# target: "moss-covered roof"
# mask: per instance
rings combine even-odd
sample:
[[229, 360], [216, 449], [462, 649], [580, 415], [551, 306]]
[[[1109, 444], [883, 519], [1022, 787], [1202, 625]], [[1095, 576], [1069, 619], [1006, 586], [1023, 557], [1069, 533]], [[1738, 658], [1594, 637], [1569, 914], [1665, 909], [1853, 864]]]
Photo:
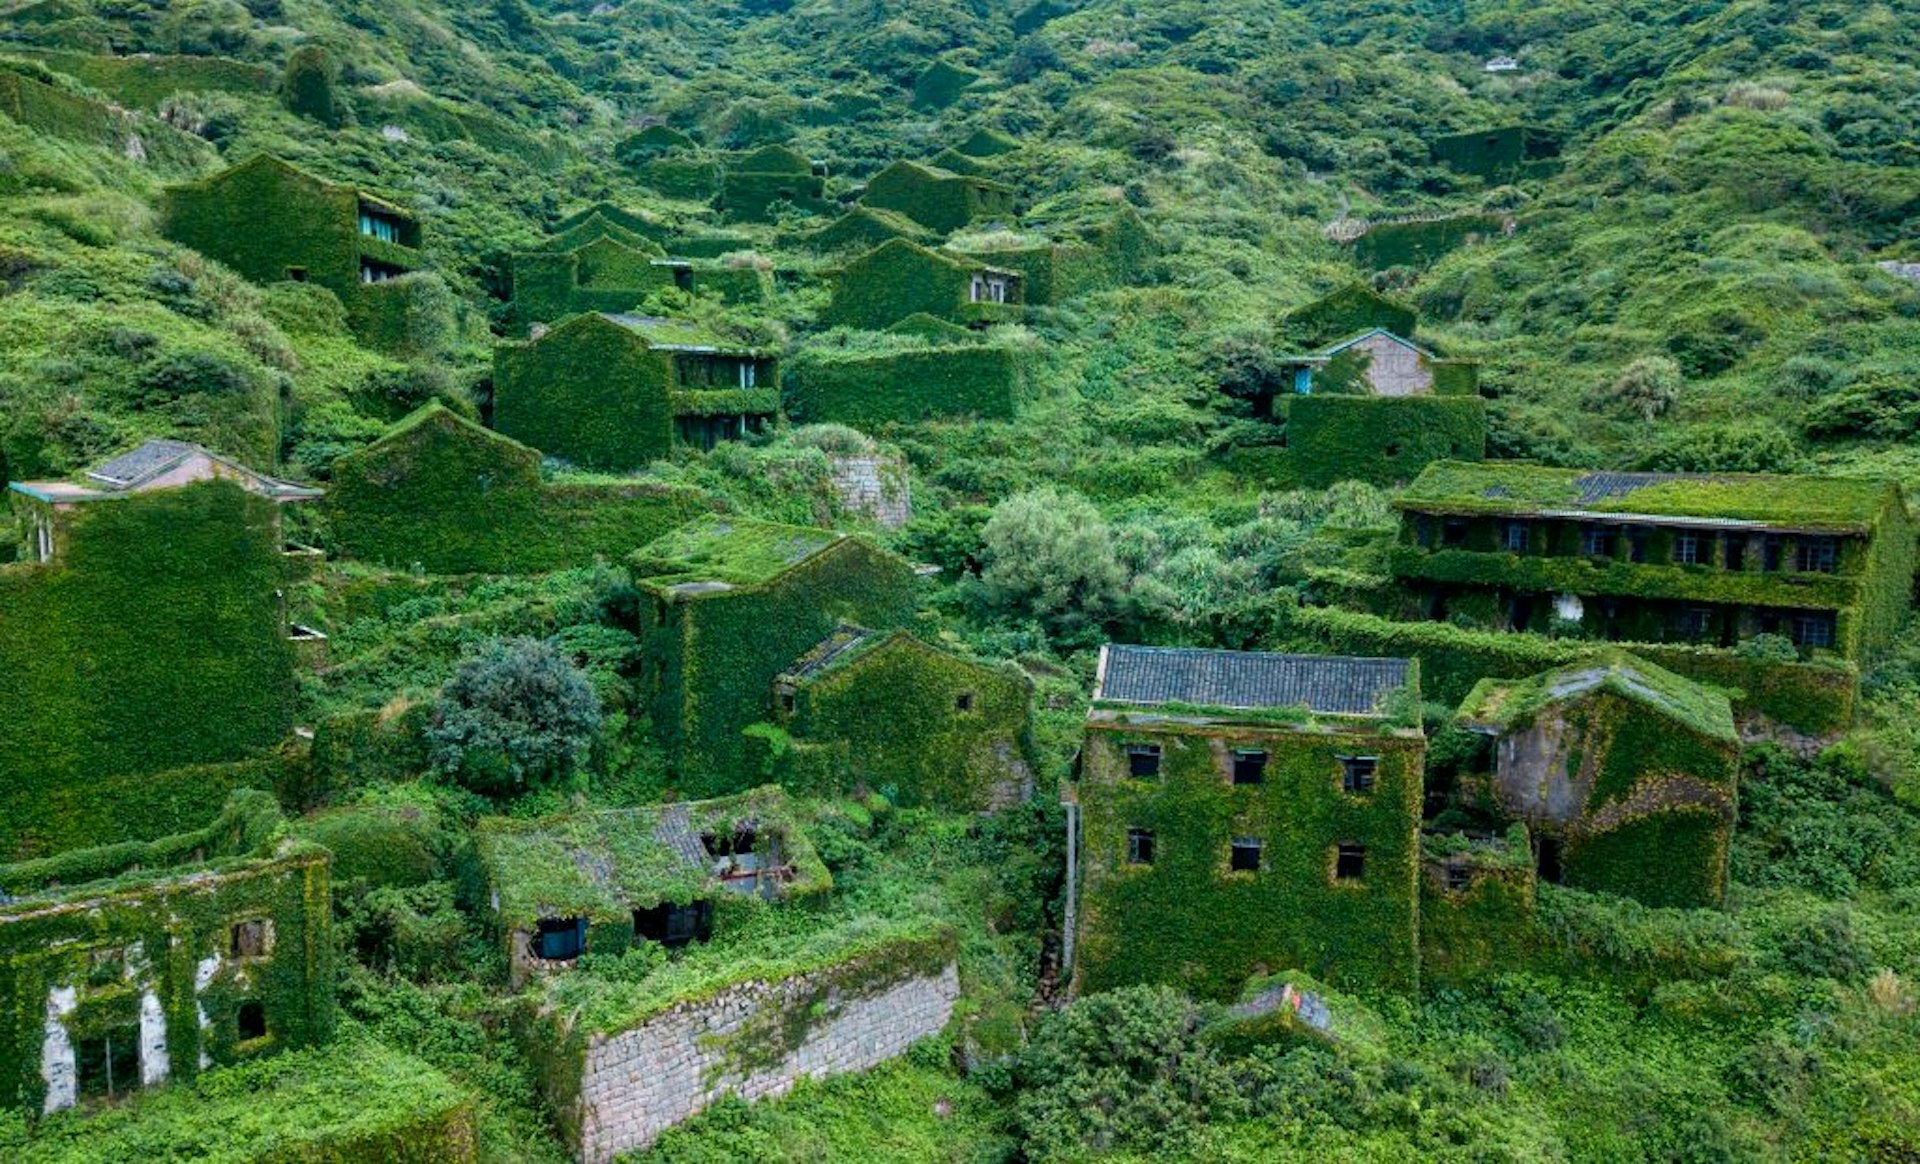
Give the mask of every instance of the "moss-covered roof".
[[761, 355], [763, 350], [730, 339], [694, 321], [619, 313], [602, 313], [605, 318], [639, 335], [653, 349], [682, 350], [744, 355]]
[[792, 895], [816, 893], [831, 887], [831, 877], [800, 826], [798, 815], [779, 787], [770, 785], [731, 797], [637, 808], [576, 813], [531, 820], [488, 818], [478, 823], [477, 846], [505, 924], [525, 927], [547, 917], [615, 917], [666, 901], [683, 905], [718, 889], [717, 860], [706, 851], [702, 837], [756, 833], [760, 850], [777, 837], [781, 865], [790, 870], [783, 892]]
[[787, 570], [842, 541], [847, 536], [830, 530], [788, 525], [735, 516], [711, 515], [698, 518], [664, 535], [634, 553], [628, 560], [640, 585], [682, 596], [722, 592], [740, 587], [763, 585]]
[[1786, 529], [1864, 533], [1870, 531], [1894, 494], [1894, 485], [1884, 481], [1800, 476], [1731, 474], [1702, 475], [1607, 472], [1512, 463], [1443, 461], [1430, 464], [1395, 502], [1400, 509], [1463, 514], [1640, 516], [1758, 524]]
[[375, 442], [346, 456], [355, 456], [401, 443], [430, 425], [445, 426], [508, 448], [540, 456], [537, 450], [459, 414], [436, 399], [418, 408], [391, 426]]
[[1011, 194], [1015, 192], [1014, 187], [1008, 184], [974, 174], [962, 174], [923, 163], [905, 160], [899, 160], [891, 164], [870, 180], [869, 185], [889, 174], [907, 174], [917, 181], [933, 183], [960, 183], [974, 187], [994, 189]]
[[983, 158], [1013, 152], [1021, 148], [1022, 144], [1017, 138], [995, 129], [982, 127], [976, 130], [963, 141], [953, 148], [959, 153], [976, 158]]
[[1614, 652], [1518, 680], [1483, 679], [1469, 692], [1459, 712], [1468, 727], [1502, 734], [1528, 725], [1541, 710], [1552, 704], [1582, 700], [1603, 692], [1632, 701], [1668, 718], [1699, 735], [1737, 746], [1738, 739], [1729, 700], [1723, 693], [1687, 679], [1624, 652]]

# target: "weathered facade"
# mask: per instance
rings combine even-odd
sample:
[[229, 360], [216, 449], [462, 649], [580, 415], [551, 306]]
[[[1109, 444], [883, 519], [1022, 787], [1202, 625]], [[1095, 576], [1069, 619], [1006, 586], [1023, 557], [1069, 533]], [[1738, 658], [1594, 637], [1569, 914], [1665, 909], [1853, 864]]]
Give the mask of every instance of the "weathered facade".
[[70, 852], [54, 858], [0, 867], [0, 1105], [45, 1115], [96, 1099], [116, 1098], [224, 1064], [325, 1041], [334, 1023], [329, 855], [323, 848], [279, 838], [279, 813], [269, 793], [242, 792], [203, 830], [142, 845]]
[[848, 262], [835, 274], [832, 298], [822, 319], [832, 325], [879, 330], [918, 312], [971, 327], [1016, 321], [1022, 317], [1025, 300], [1024, 281], [1019, 273], [954, 254], [931, 250], [904, 239], [893, 239]]
[[860, 200], [865, 206], [899, 212], [931, 230], [944, 234], [956, 231], [979, 219], [1011, 219], [1014, 214], [1014, 188], [978, 175], [959, 174], [909, 161], [896, 161], [870, 179]]
[[1417, 882], [1425, 739], [1416, 727], [1395, 727], [1391, 714], [1418, 696], [1416, 669], [1406, 661], [1116, 646], [1104, 648], [1075, 789], [1082, 856], [1074, 982], [1086, 992], [1139, 982], [1169, 982], [1208, 997], [1231, 998], [1250, 974], [1297, 969], [1350, 984], [1409, 990], [1418, 984]]
[[779, 365], [771, 351], [727, 341], [681, 321], [591, 312], [576, 317], [524, 344], [501, 344], [495, 350], [494, 428], [545, 453], [587, 468], [621, 471], [639, 468], [679, 446], [703, 449], [762, 430], [777, 420], [779, 405]]
[[1402, 398], [1437, 394], [1472, 395], [1477, 391], [1477, 362], [1442, 359], [1409, 340], [1379, 327], [1353, 336], [1308, 355], [1292, 357], [1295, 392], [1302, 395], [1313, 394], [1318, 380], [1321, 391], [1356, 392], [1382, 398]]

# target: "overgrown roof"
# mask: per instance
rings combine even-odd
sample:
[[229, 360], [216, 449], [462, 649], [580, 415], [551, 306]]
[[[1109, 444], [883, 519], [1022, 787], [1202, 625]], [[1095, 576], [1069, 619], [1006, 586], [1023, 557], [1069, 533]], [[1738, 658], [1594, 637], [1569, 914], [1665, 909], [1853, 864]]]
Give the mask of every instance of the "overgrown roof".
[[1725, 694], [1675, 674], [1627, 653], [1618, 651], [1518, 680], [1483, 679], [1469, 692], [1459, 712], [1468, 728], [1499, 734], [1527, 726], [1541, 710], [1552, 704], [1582, 700], [1602, 691], [1626, 699], [1673, 720], [1697, 734], [1736, 746], [1738, 739], [1730, 704]]
[[1414, 669], [1410, 659], [1299, 655], [1186, 648], [1164, 648], [1108, 644], [1101, 651], [1094, 703], [1175, 704], [1248, 711], [1302, 707], [1315, 714], [1374, 717], [1385, 713], [1388, 696], [1407, 687]]
[[1401, 509], [1458, 514], [1500, 514], [1697, 519], [1710, 524], [1750, 524], [1796, 531], [1869, 533], [1887, 505], [1898, 498], [1893, 485], [1886, 481], [1781, 475], [1633, 473], [1556, 468], [1508, 462], [1475, 463], [1446, 461], [1431, 463], [1394, 503]]
[[398, 443], [430, 425], [446, 426], [506, 448], [532, 454], [537, 459], [541, 454], [535, 449], [457, 413], [436, 398], [418, 408], [391, 426], [374, 442], [345, 456], [357, 456]]
[[869, 180], [869, 185], [886, 175], [898, 172], [905, 172], [918, 180], [937, 183], [956, 182], [979, 187], [996, 189], [1011, 194], [1016, 191], [1012, 185], [976, 175], [959, 173], [926, 164], [903, 159], [893, 162]]
[[738, 516], [704, 515], [664, 535], [634, 553], [629, 560], [639, 584], [685, 598], [763, 584], [842, 541], [848, 536], [831, 530], [786, 525]]
[[660, 350], [743, 355], [758, 355], [767, 354], [760, 349], [731, 340], [694, 321], [623, 313], [601, 313], [603, 317], [639, 335], [651, 349]]
[[322, 491], [269, 476], [197, 444], [167, 439], [149, 439], [133, 449], [99, 463], [84, 472], [86, 483], [59, 481], [12, 482], [9, 487], [37, 500], [61, 503], [109, 499], [141, 493], [165, 475], [194, 457], [205, 457], [216, 466], [216, 474], [235, 481], [249, 491], [276, 501], [308, 500], [323, 496]]
[[701, 838], [748, 832], [779, 837], [782, 861], [793, 870], [784, 892], [798, 895], [830, 889], [832, 879], [800, 826], [799, 815], [779, 787], [770, 785], [731, 797], [635, 808], [574, 813], [529, 820], [487, 817], [477, 826], [477, 844], [504, 921], [509, 926], [528, 926], [543, 918], [617, 916], [664, 902], [685, 904], [716, 889], [715, 860]]
[[259, 153], [242, 162], [186, 185], [209, 187], [223, 183], [232, 176], [247, 170], [262, 168], [274, 169], [299, 180], [327, 189], [349, 192], [362, 201], [373, 205], [385, 212], [410, 221], [416, 220], [417, 215], [398, 204], [375, 194], [355, 184], [335, 181], [317, 176], [273, 154]]

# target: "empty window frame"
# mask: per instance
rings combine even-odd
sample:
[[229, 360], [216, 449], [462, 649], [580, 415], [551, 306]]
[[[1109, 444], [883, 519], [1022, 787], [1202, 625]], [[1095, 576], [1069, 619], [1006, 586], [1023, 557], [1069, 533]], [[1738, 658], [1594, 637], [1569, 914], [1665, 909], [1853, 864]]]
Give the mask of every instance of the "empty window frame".
[[270, 919], [250, 919], [230, 926], [229, 955], [235, 959], [255, 958], [264, 956], [270, 952], [272, 937], [272, 928]]
[[1229, 867], [1232, 872], [1258, 872], [1261, 866], [1262, 843], [1258, 838], [1242, 837], [1233, 837], [1230, 842]]
[[1463, 518], [1444, 518], [1441, 525], [1441, 547], [1446, 548], [1460, 548], [1466, 546], [1468, 540], [1469, 528], [1468, 522]]
[[1336, 846], [1334, 870], [1335, 879], [1341, 881], [1355, 881], [1364, 879], [1367, 854], [1366, 846], [1356, 843], [1344, 843]]
[[1145, 866], [1153, 865], [1155, 858], [1155, 834], [1151, 829], [1129, 828], [1127, 832], [1126, 861], [1128, 865]]
[[1713, 611], [1709, 608], [1697, 606], [1683, 606], [1674, 611], [1671, 622], [1673, 637], [1682, 641], [1697, 642], [1705, 640], [1711, 632]]
[[1447, 865], [1445, 871], [1445, 889], [1454, 892], [1465, 892], [1471, 888], [1473, 881], [1473, 871], [1471, 867], [1463, 864]]
[[957, 713], [966, 714], [973, 712], [975, 705], [975, 693], [968, 691], [964, 691], [957, 694], [954, 701], [954, 709]]
[[1805, 536], [1798, 539], [1795, 549], [1795, 567], [1799, 572], [1834, 573], [1837, 568], [1838, 549], [1836, 539], [1831, 536]]
[[1834, 614], [1830, 612], [1808, 612], [1794, 615], [1789, 625], [1790, 637], [1796, 646], [1808, 648], [1830, 648], [1834, 645], [1836, 627]]
[[1763, 570], [1767, 572], [1777, 572], [1782, 570], [1785, 556], [1786, 539], [1776, 535], [1767, 535], [1763, 540]]
[[532, 944], [534, 956], [547, 961], [572, 961], [585, 951], [587, 924], [586, 918], [540, 919]]
[[256, 1000], [249, 1000], [242, 1003], [236, 1012], [235, 1023], [236, 1040], [243, 1043], [267, 1037], [268, 1029], [264, 1005]]
[[131, 1024], [110, 1029], [104, 1033], [76, 1038], [75, 1045], [76, 1091], [81, 1098], [103, 1098], [127, 1095], [141, 1085], [139, 1027]]
[[1520, 521], [1505, 521], [1502, 526], [1502, 546], [1506, 551], [1522, 555], [1527, 552], [1529, 541], [1529, 529], [1527, 523]]
[[1649, 538], [1649, 532], [1645, 527], [1636, 526], [1628, 528], [1625, 532], [1628, 550], [1628, 557], [1631, 562], [1640, 563], [1646, 561]]
[[1256, 785], [1264, 783], [1264, 776], [1269, 757], [1268, 753], [1262, 750], [1241, 749], [1232, 753], [1231, 780], [1234, 785]]
[[1680, 531], [1673, 534], [1671, 558], [1674, 564], [1683, 565], [1699, 565], [1702, 560], [1702, 546], [1700, 534], [1690, 531]]
[[1342, 787], [1345, 792], [1358, 795], [1371, 792], [1375, 784], [1378, 765], [1378, 756], [1338, 756], [1342, 769]]
[[712, 903], [705, 900], [697, 900], [684, 905], [661, 903], [653, 907], [634, 911], [635, 942], [650, 941], [671, 948], [682, 947], [696, 941], [704, 942], [710, 939], [712, 931]]
[[1747, 535], [1730, 533], [1724, 537], [1723, 565], [1725, 569], [1731, 571], [1742, 571], [1746, 569], [1747, 549]]
[[1582, 528], [1582, 554], [1589, 557], [1613, 557], [1616, 531], [1611, 527], [1599, 525], [1589, 525]]
[[1132, 778], [1141, 779], [1157, 777], [1161, 770], [1162, 749], [1158, 744], [1131, 744], [1126, 747], [1129, 774]]

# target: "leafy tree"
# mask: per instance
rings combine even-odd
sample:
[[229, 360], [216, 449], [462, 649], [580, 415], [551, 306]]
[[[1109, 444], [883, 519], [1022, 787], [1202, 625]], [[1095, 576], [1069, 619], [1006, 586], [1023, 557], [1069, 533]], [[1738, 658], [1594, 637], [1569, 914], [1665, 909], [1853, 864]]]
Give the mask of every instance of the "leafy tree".
[[1665, 356], [1646, 356], [1632, 361], [1608, 389], [1607, 396], [1613, 404], [1628, 414], [1649, 422], [1669, 412], [1678, 401], [1685, 379], [1677, 362]]
[[584, 759], [601, 721], [600, 703], [587, 677], [549, 643], [529, 638], [494, 639], [466, 659], [441, 690], [427, 734], [436, 767], [476, 791], [496, 795], [549, 783], [569, 776]]
[[283, 75], [281, 89], [282, 100], [290, 111], [331, 128], [339, 128], [343, 121], [335, 90], [335, 70], [329, 54], [322, 46], [310, 45], [297, 49], [290, 55]]
[[982, 532], [985, 566], [981, 576], [989, 600], [1003, 609], [1048, 620], [1062, 626], [1084, 625], [1116, 614], [1125, 596], [1127, 576], [1115, 553], [1111, 531], [1095, 507], [1081, 495], [1049, 486], [1015, 495], [997, 505]]

